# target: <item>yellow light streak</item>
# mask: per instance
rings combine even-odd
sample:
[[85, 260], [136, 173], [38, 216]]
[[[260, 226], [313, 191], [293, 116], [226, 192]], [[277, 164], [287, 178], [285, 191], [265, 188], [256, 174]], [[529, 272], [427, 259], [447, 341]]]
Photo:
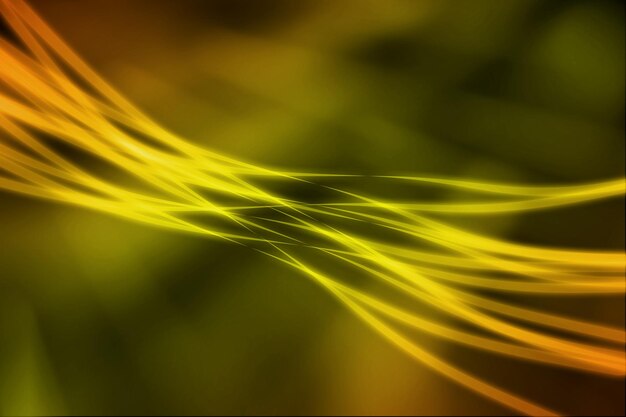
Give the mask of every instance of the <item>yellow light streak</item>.
[[[434, 219], [433, 215], [491, 215], [557, 208], [625, 195], [626, 179], [620, 178], [592, 184], [535, 186], [416, 176], [369, 176], [311, 173], [273, 169], [244, 162], [197, 146], [163, 129], [120, 95], [81, 60], [23, 0], [0, 0], [0, 13], [26, 47], [26, 51], [0, 39], [0, 135], [0, 168], [9, 175], [0, 175], [0, 189], [79, 206], [155, 226], [225, 240], [250, 247], [294, 268], [319, 284], [384, 337], [417, 360], [474, 391], [525, 414], [550, 415], [555, 412], [473, 376], [438, 357], [390, 323], [402, 323], [423, 332], [473, 348], [519, 359], [622, 378], [626, 375], [624, 352], [625, 330], [497, 301], [477, 291], [559, 296], [625, 294], [626, 253], [532, 246], [487, 236]], [[472, 192], [485, 200], [449, 202], [389, 201], [322, 184], [333, 177], [362, 183], [371, 179]], [[328, 259], [342, 264], [350, 273], [385, 286], [422, 307], [430, 308], [482, 330], [480, 334], [420, 316], [419, 311], [400, 307], [392, 297], [346, 284], [341, 276], [332, 276], [320, 270]], [[141, 190], [132, 188], [122, 180], [107, 178], [69, 160], [47, 143], [38, 132], [110, 164], [144, 186]], [[330, 190], [337, 199], [323, 202], [296, 201], [264, 189], [261, 182], [267, 178]], [[379, 231], [377, 237], [367, 236], [352, 229], [366, 223]], [[207, 191], [239, 201], [234, 206], [206, 196]], [[404, 244], [380, 237], [398, 234], [411, 241]], [[212, 220], [211, 227], [196, 219], [200, 215]], [[305, 259], [316, 259], [319, 268], [312, 266]], [[549, 333], [549, 329], [558, 330], [558, 336]], [[80, 76], [81, 85], [72, 80]]]

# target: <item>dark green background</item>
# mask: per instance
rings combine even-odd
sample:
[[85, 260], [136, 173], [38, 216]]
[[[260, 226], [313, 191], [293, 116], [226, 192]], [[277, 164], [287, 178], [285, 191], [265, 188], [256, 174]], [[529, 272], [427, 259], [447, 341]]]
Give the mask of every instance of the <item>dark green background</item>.
[[[164, 125], [192, 141], [248, 161], [286, 169], [373, 174], [413, 174], [546, 184], [578, 183], [624, 176], [624, 5], [622, 1], [420, 0], [105, 1], [40, 0], [31, 2], [47, 21], [112, 84]], [[150, 228], [82, 210], [1, 193], [0, 198], [0, 414], [500, 414], [509, 412], [429, 371], [387, 343], [308, 279], [246, 248]], [[442, 343], [436, 350], [450, 360], [551, 407], [573, 414], [624, 414], [624, 382], [497, 358]], [[623, 200], [563, 210], [523, 216], [457, 219], [460, 224], [491, 235], [536, 244], [624, 250]], [[624, 299], [610, 298], [526, 301], [530, 306], [624, 326]], [[382, 187], [380, 192], [395, 196], [396, 188]], [[402, 197], [419, 200], [420, 192]]]

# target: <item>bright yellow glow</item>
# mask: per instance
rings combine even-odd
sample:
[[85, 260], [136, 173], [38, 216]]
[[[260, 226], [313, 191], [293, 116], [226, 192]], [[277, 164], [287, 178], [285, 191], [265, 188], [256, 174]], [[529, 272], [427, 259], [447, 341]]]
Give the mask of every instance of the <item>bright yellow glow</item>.
[[[378, 180], [460, 189], [489, 197], [482, 202], [433, 203], [386, 201], [331, 187], [338, 200], [315, 204], [288, 199], [264, 190], [260, 184], [267, 177], [312, 186], [330, 174], [287, 172], [252, 165], [196, 146], [161, 128], [121, 96], [81, 60], [25, 3], [19, 0], [0, 0], [0, 11], [27, 48], [23, 51], [2, 39], [0, 46], [0, 130], [8, 140], [0, 143], [0, 167], [9, 174], [0, 177], [0, 189], [60, 201], [157, 226], [217, 238], [249, 246], [295, 268], [321, 285], [383, 336], [421, 362], [469, 388], [518, 411], [535, 415], [550, 415], [554, 412], [488, 383], [449, 364], [403, 333], [399, 324], [487, 352], [621, 378], [626, 374], [624, 330], [503, 303], [475, 293], [475, 288], [503, 292], [559, 295], [586, 294], [624, 294], [626, 257], [623, 252], [585, 251], [531, 246], [480, 235], [429, 217], [429, 213], [453, 215], [482, 215], [553, 208], [624, 195], [626, 182], [623, 178], [596, 184], [545, 187], [488, 183], [476, 181], [418, 177], [380, 176]], [[322, 259], [333, 260], [419, 304], [484, 330], [480, 335], [420, 315], [396, 304], [393, 297], [378, 294], [374, 289], [355, 288], [309, 264], [299, 255], [303, 249]], [[41, 138], [39, 131], [110, 164], [144, 185], [137, 191], [123, 182], [99, 177], [62, 156]], [[350, 231], [351, 227], [365, 222], [377, 228], [380, 234], [400, 235], [410, 243], [400, 244]], [[238, 205], [223, 204], [202, 195], [206, 192], [237, 199]], [[212, 227], [195, 220], [199, 214], [214, 221]], [[537, 326], [558, 330], [559, 337], [537, 330]], [[80, 86], [71, 76], [78, 77], [86, 87]], [[351, 176], [351, 180], [360, 181], [367, 177]], [[430, 251], [417, 245], [426, 242]]]

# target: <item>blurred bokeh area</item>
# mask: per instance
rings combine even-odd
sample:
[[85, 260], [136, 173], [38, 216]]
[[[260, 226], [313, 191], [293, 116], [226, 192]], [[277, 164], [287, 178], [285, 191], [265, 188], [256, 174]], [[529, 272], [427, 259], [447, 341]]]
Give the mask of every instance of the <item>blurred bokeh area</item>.
[[[30, 0], [33, 6], [58, 33], [108, 81], [158, 122], [192, 142], [246, 161], [294, 171], [453, 177], [543, 185], [584, 183], [624, 177], [624, 2], [603, 0], [184, 0]], [[241, 246], [162, 230], [81, 209], [0, 192], [0, 415], [81, 414], [233, 414], [244, 415], [381, 414], [508, 415], [512, 412], [445, 379], [396, 349], [312, 281], [276, 261]], [[487, 355], [424, 335], [422, 342], [452, 362], [538, 402], [570, 414], [624, 415], [624, 381]], [[531, 214], [453, 219], [456, 223], [488, 235], [537, 245], [614, 250], [624, 250], [624, 201], [614, 199], [583, 206]], [[548, 296], [534, 301], [536, 308], [624, 327], [624, 298], [612, 297], [552, 299]], [[370, 190], [394, 197], [394, 185]], [[442, 202], [456, 198], [450, 191], [437, 196]]]

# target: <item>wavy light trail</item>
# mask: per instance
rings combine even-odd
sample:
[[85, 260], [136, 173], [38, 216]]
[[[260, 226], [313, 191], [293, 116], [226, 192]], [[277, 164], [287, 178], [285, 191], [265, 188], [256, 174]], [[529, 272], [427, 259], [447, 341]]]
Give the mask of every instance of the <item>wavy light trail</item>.
[[[163, 129], [120, 95], [83, 62], [22, 0], [0, 0], [0, 12], [20, 42], [0, 41], [0, 188], [8, 191], [73, 204], [157, 226], [217, 238], [246, 245], [292, 267], [315, 280], [382, 335], [416, 359], [466, 387], [524, 414], [549, 415], [557, 413], [461, 370], [426, 349], [410, 335], [408, 328], [487, 352], [550, 365], [623, 378], [626, 373], [624, 330], [497, 301], [492, 296], [503, 293], [522, 293], [528, 295], [619, 295], [625, 292], [624, 270], [626, 262], [625, 252], [588, 251], [531, 246], [489, 237], [437, 220], [432, 216], [487, 215], [554, 208], [624, 195], [626, 183], [623, 178], [592, 184], [541, 187], [422, 177], [382, 177], [340, 176], [352, 182], [385, 181], [462, 190], [483, 198], [478, 202], [453, 202], [387, 201], [322, 184], [334, 175], [280, 171], [246, 163], [194, 145]], [[269, 179], [289, 182], [298, 187], [311, 187], [331, 192], [334, 197], [322, 202], [298, 201], [270, 191], [262, 184]], [[59, 145], [106, 163], [107, 168], [97, 172], [67, 157]], [[422, 311], [436, 311], [444, 319], [427, 318]], [[340, 273], [327, 271], [329, 264], [341, 269]]]

